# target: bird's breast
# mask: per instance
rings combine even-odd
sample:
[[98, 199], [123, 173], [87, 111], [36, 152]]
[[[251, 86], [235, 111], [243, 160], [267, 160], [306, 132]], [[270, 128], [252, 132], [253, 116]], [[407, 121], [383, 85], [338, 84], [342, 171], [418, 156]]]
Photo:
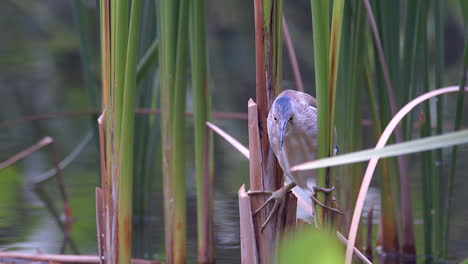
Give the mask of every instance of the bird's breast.
[[286, 175], [292, 179], [296, 184], [302, 188], [307, 189], [307, 180], [310, 178], [315, 176], [315, 173], [310, 171], [302, 171], [292, 172], [289, 170], [292, 166], [300, 164], [309, 161], [316, 159], [316, 138], [312, 136], [307, 137], [303, 134], [289, 134], [285, 139], [282, 150], [279, 154], [279, 161], [281, 166], [285, 172], [287, 171]]

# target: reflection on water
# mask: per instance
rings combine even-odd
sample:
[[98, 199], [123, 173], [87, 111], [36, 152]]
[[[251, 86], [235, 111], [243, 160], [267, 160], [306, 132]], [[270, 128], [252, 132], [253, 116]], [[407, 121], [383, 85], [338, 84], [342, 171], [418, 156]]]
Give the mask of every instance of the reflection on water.
[[[11, 1], [2, 1], [0, 12], [0, 32], [2, 36], [0, 43], [0, 122], [34, 114], [86, 109], [87, 103], [80, 70], [77, 34], [73, 26], [69, 1], [46, 1], [47, 5], [34, 1]], [[59, 253], [62, 247], [63, 236], [58, 220], [62, 218], [62, 205], [55, 179], [43, 185], [39, 192], [33, 192], [31, 181], [52, 167], [50, 150], [41, 150], [15, 165], [0, 172], [0, 250], [19, 250], [25, 252], [36, 252]], [[252, 4], [248, 1], [224, 1], [210, 0], [207, 6], [210, 19], [217, 21], [208, 25], [208, 40], [211, 69], [210, 73], [214, 104], [213, 109], [220, 111], [246, 111], [246, 101], [255, 94], [255, 81]], [[216, 252], [217, 263], [240, 263], [237, 189], [243, 183], [248, 183], [248, 165], [244, 158], [221, 140], [216, 138], [216, 163], [214, 215]], [[100, 181], [97, 150], [93, 141], [64, 171], [65, 182], [74, 215], [74, 222], [71, 237], [81, 254], [97, 254], [95, 217], [94, 192]], [[56, 140], [61, 158], [72, 152], [89, 129], [90, 120], [88, 116], [63, 118], [28, 123], [0, 129], [0, 162], [47, 135]], [[160, 176], [154, 176], [153, 183], [144, 187], [150, 193], [144, 213], [133, 217], [133, 253], [136, 257], [164, 260], [164, 227], [162, 210], [161, 181]], [[450, 260], [459, 260], [468, 256], [468, 211], [466, 207], [468, 183], [466, 179], [468, 147], [464, 146], [460, 149], [455, 185], [449, 249]], [[297, 50], [300, 64], [307, 90], [313, 91], [313, 61], [309, 56], [311, 48], [310, 17], [310, 8], [306, 8], [306, 1], [299, 1], [294, 5], [285, 6], [285, 14], [290, 17]], [[187, 171], [187, 197], [188, 235], [187, 254], [191, 262], [196, 261], [196, 202], [194, 186], [193, 164], [189, 164]], [[418, 157], [412, 155], [410, 165], [411, 188], [414, 208], [416, 238], [421, 256], [422, 242], [421, 192]], [[216, 122], [246, 145], [247, 126], [244, 121], [216, 120]], [[376, 178], [374, 188], [370, 188], [369, 199], [377, 201], [380, 197]], [[374, 221], [376, 231], [380, 207], [376, 201], [374, 213]], [[289, 68], [285, 67], [285, 82], [293, 79]], [[444, 169], [448, 167], [449, 151], [445, 150]], [[453, 118], [454, 110], [449, 108], [446, 112]], [[96, 41], [95, 54], [100, 49]], [[73, 253], [68, 245], [65, 252]]]

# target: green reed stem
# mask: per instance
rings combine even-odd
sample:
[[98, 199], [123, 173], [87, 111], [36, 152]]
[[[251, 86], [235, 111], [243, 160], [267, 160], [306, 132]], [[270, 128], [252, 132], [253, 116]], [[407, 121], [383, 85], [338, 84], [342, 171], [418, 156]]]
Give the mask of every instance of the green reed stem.
[[148, 72], [152, 66], [154, 66], [158, 61], [159, 55], [158, 50], [159, 52], [159, 47], [158, 40], [155, 39], [145, 53], [141, 59], [138, 64], [137, 71], [137, 83], [139, 83]]
[[[329, 156], [330, 134], [328, 123], [330, 105], [329, 101], [330, 97], [329, 92], [329, 49], [330, 45], [329, 8], [329, 1], [311, 1], [313, 34], [314, 54], [315, 76], [318, 119], [318, 158], [323, 158]], [[324, 227], [325, 221], [325, 211], [322, 207], [317, 207], [316, 221], [319, 227]], [[326, 186], [327, 183], [326, 170], [321, 168], [318, 172], [317, 184], [320, 186]], [[327, 196], [319, 191], [317, 198], [321, 201], [325, 201]]]
[[205, 123], [211, 119], [211, 102], [210, 93], [208, 85], [208, 73], [207, 64], [205, 18], [205, 0], [191, 1], [190, 12], [190, 40], [192, 81], [194, 112], [195, 152], [195, 161], [197, 192], [197, 223], [198, 245], [198, 261], [201, 263], [214, 263], [213, 205], [213, 175], [211, 167], [212, 161], [209, 153], [213, 143], [210, 137], [206, 138], [207, 129]]
[[[444, 218], [443, 225], [444, 240], [442, 254], [443, 258], [448, 256], [448, 240], [450, 229], [450, 220], [452, 216], [451, 208], [454, 197], [454, 185], [455, 173], [457, 161], [457, 157], [458, 147], [452, 147], [451, 155], [449, 171], [447, 189], [447, 196], [445, 207], [446, 217]], [[464, 88], [467, 82], [468, 60], [468, 34], [465, 33], [465, 41], [463, 63], [463, 67], [461, 73], [461, 79], [459, 87], [459, 91], [457, 99], [455, 122], [454, 123], [454, 130], [459, 130], [461, 126], [461, 122], [462, 118], [464, 101]], [[465, 32], [467, 32], [468, 26], [468, 22], [465, 26]]]
[[126, 56], [125, 81], [123, 88], [123, 99], [121, 132], [120, 145], [120, 176], [118, 204], [118, 263], [130, 263], [131, 255], [131, 238], [132, 216], [132, 191], [133, 175], [134, 125], [135, 117], [134, 113], [135, 109], [135, 99], [137, 82], [136, 81], [138, 53], [141, 19], [143, 1], [137, 0], [132, 2], [128, 40]]
[[174, 181], [174, 224], [173, 228], [174, 236], [174, 263], [186, 263], [186, 201], [185, 168], [185, 110], [186, 88], [187, 82], [188, 32], [189, 0], [181, 0], [179, 7], [179, 17], [178, 28], [175, 76], [174, 85], [174, 102], [172, 106], [172, 130], [173, 134], [172, 139], [172, 161], [171, 170]]
[[174, 234], [173, 230], [174, 222], [174, 206], [173, 202], [174, 196], [174, 181], [171, 170], [172, 164], [172, 149], [171, 145], [172, 139], [172, 124], [171, 120], [174, 89], [173, 88], [175, 74], [176, 56], [178, 13], [178, 0], [160, 0], [158, 9], [159, 13], [158, 19], [160, 46], [159, 45], [161, 84], [161, 131], [162, 153], [163, 176], [164, 196], [164, 214], [166, 257], [166, 263], [174, 263]]
[[[433, 174], [433, 179], [432, 183], [433, 189], [433, 201], [435, 213], [434, 224], [434, 243], [433, 247], [434, 253], [434, 257], [439, 258], [442, 249], [443, 237], [442, 222], [445, 217], [442, 211], [440, 203], [443, 201], [442, 188], [441, 188], [444, 176], [443, 156], [442, 149], [435, 150], [435, 163], [436, 169]], [[435, 89], [442, 87], [444, 82], [443, 78], [444, 70], [444, 24], [444, 10], [445, 5], [443, 0], [434, 0], [434, 6], [433, 7], [434, 15], [435, 51], [435, 64], [434, 68], [435, 84]], [[439, 97], [436, 103], [436, 111], [437, 121], [436, 134], [443, 134], [443, 121], [444, 97]]]

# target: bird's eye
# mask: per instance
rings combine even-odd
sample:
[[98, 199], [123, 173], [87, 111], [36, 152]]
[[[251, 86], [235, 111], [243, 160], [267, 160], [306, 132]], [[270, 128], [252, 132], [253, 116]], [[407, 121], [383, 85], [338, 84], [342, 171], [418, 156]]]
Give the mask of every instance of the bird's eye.
[[277, 121], [277, 119], [278, 118], [274, 117], [274, 120]]
[[293, 119], [293, 117], [291, 117], [290, 116], [289, 121], [292, 121]]

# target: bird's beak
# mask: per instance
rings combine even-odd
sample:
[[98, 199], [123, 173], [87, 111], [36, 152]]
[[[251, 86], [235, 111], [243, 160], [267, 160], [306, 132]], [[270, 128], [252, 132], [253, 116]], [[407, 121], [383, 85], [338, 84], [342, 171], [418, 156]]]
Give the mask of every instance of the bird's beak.
[[287, 126], [287, 122], [280, 122], [279, 133], [279, 139], [280, 147], [280, 151], [282, 151], [283, 146], [284, 138], [286, 131]]

